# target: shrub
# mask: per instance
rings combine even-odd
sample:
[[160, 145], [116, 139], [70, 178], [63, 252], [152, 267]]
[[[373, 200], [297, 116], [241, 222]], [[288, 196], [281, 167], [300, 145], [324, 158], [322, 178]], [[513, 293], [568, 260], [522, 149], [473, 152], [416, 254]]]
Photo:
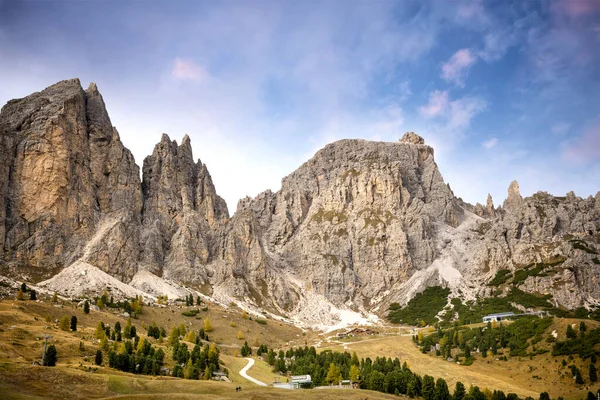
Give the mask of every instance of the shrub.
[[19, 290], [16, 297], [17, 300], [24, 300], [24, 293], [22, 289], [19, 289]]

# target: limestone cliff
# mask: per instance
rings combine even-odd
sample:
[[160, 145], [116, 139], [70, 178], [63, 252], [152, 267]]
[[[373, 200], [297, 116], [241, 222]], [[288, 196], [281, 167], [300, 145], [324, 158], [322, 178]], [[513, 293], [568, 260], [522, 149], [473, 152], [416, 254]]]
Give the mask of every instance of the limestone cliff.
[[[76, 259], [85, 255], [106, 271], [123, 278], [131, 275], [135, 267], [137, 246], [134, 240], [127, 246], [128, 229], [120, 225], [95, 241], [92, 247], [85, 248], [92, 240], [101, 221], [112, 213], [123, 212], [122, 219], [133, 218], [139, 213], [141, 198], [139, 187], [139, 173], [130, 152], [120, 143], [118, 133], [112, 127], [100, 95], [92, 84], [86, 93], [82, 88], [78, 79], [60, 82], [42, 91], [22, 99], [9, 101], [0, 114], [0, 246], [4, 262], [3, 269], [16, 267], [26, 269], [28, 273], [44, 275], [68, 265]], [[120, 244], [116, 247], [101, 244], [112, 241]], [[119, 251], [124, 247], [129, 247], [128, 251]]]

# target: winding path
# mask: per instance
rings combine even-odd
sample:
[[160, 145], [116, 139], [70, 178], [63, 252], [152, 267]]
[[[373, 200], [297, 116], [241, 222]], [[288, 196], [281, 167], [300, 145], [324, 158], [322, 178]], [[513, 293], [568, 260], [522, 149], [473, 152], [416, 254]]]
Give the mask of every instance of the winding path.
[[260, 386], [268, 386], [265, 383], [258, 380], [247, 375], [247, 371], [253, 366], [255, 362], [253, 358], [247, 358], [245, 359], [249, 362], [248, 363], [245, 367], [240, 370], [239, 374], [246, 379]]

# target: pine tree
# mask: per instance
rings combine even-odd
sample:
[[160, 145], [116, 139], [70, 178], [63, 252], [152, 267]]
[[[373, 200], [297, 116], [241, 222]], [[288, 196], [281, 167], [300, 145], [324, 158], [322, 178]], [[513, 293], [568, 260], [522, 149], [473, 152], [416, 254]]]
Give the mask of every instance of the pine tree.
[[24, 293], [27, 292], [27, 287], [25, 282], [23, 282], [21, 286], [21, 289]]
[[577, 370], [575, 376], [575, 383], [579, 385], [580, 385], [584, 383], [583, 379], [579, 370]]
[[464, 385], [462, 382], [458, 381], [455, 386], [454, 394], [453, 396], [453, 400], [463, 400], [466, 395], [466, 390]]
[[70, 327], [69, 323], [69, 319], [66, 315], [62, 317], [59, 323], [59, 328], [64, 331], [69, 331], [69, 327]]
[[102, 351], [101, 350], [97, 350], [95, 358], [95, 365], [102, 365], [103, 357]]
[[37, 300], [37, 294], [35, 290], [31, 290], [30, 293], [30, 300], [34, 301]]
[[450, 400], [451, 398], [449, 390], [447, 384], [445, 380], [441, 378], [438, 378], [435, 385], [435, 395], [434, 395], [436, 400]]
[[55, 303], [58, 301], [57, 292], [55, 291], [54, 293], [51, 301]]
[[434, 379], [432, 376], [426, 375], [423, 377], [422, 390], [422, 396], [424, 400], [434, 400], [435, 392], [435, 384]]
[[89, 300], [85, 300], [84, 304], [84, 308], [83, 309], [85, 314], [89, 314], [90, 310]]
[[73, 332], [77, 331], [77, 317], [72, 315], [70, 323], [70, 328]]
[[44, 359], [44, 366], [55, 366], [57, 361], [57, 353], [56, 349], [54, 345], [49, 345], [46, 351], [46, 353]]
[[24, 300], [24, 293], [22, 289], [19, 289], [19, 290], [16, 297], [17, 300]]
[[198, 307], [201, 303], [201, 301], [200, 296], [197, 296], [196, 299], [196, 304]]
[[539, 396], [539, 400], [550, 400], [550, 397], [548, 393], [546, 392], [541, 392]]
[[137, 335], [136, 328], [135, 326], [131, 326], [130, 331], [130, 336], [131, 338], [135, 338]]
[[589, 378], [591, 383], [595, 383], [597, 380], [597, 373], [595, 365], [592, 363], [590, 363], [589, 368]]

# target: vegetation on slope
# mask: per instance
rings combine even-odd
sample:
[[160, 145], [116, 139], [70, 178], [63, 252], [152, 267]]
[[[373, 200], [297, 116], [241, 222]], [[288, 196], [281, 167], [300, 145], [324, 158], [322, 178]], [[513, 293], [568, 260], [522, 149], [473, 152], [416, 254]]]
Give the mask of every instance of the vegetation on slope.
[[433, 286], [426, 289], [421, 293], [417, 294], [414, 298], [410, 300], [406, 306], [402, 308], [398, 303], [392, 303], [389, 308], [387, 319], [394, 323], [404, 323], [414, 325], [420, 325], [422, 320], [426, 324], [432, 325], [437, 321], [436, 316], [444, 307], [447, 303], [447, 299], [450, 292], [449, 288], [443, 288], [439, 286]]

